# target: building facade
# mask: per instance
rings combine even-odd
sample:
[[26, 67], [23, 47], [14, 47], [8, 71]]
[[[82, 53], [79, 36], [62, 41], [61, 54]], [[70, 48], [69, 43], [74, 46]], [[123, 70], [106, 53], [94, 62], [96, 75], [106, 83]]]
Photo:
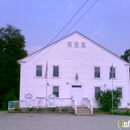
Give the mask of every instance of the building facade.
[[[129, 66], [126, 66], [128, 63], [121, 59], [117, 56], [93, 41], [82, 34], [78, 32], [75, 32], [61, 39], [54, 43], [45, 47], [38, 51], [18, 61], [21, 65], [20, 86], [20, 100], [26, 101], [26, 104], [21, 104], [21, 107], [25, 107], [29, 106], [31, 107], [40, 105], [44, 107], [47, 105], [48, 107], [61, 106], [72, 106], [72, 99], [76, 101], [78, 106], [84, 105], [83, 104], [84, 99], [89, 99], [93, 104], [93, 108], [99, 108], [98, 104], [94, 96], [101, 90], [112, 89], [118, 89], [121, 93], [121, 108], [128, 107], [130, 102], [130, 89], [129, 70]], [[113, 74], [110, 74], [111, 66], [113, 66]]]

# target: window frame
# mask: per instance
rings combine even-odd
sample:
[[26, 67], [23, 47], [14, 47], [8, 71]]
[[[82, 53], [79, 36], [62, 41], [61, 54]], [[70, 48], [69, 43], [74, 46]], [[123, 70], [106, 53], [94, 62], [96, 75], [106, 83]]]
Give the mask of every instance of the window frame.
[[116, 74], [116, 67], [112, 67], [114, 68], [114, 78], [112, 75], [111, 70], [111, 66], [109, 69], [109, 79], [116, 79], [117, 75]]
[[[116, 88], [117, 92], [118, 90], [118, 88], [121, 88], [121, 95], [120, 97], [122, 100], [123, 96], [123, 87], [117, 87]], [[119, 90], [119, 92], [120, 92], [120, 91]]]
[[[36, 65], [35, 70], [35, 76], [38, 77], [43, 77], [43, 65]], [[38, 75], [38, 72], [37, 67], [40, 66], [41, 68], [41, 75]]]
[[82, 48], [86, 48], [86, 46], [85, 42], [81, 42], [81, 46]]
[[[101, 87], [95, 87], [94, 93], [95, 92], [94, 94], [95, 98], [100, 91], [101, 91]], [[96, 92], [96, 88], [99, 88], [99, 92], [97, 94]]]
[[68, 48], [71, 48], [72, 46], [72, 42], [68, 41]]
[[[101, 67], [99, 66], [94, 66], [94, 78], [99, 79], [101, 78]], [[96, 73], [97, 74], [95, 70], [95, 68], [99, 68], [99, 74], [98, 72], [99, 76], [100, 77], [96, 77]]]
[[[53, 95], [55, 95], [58, 99], [60, 96], [60, 89], [59, 85], [53, 85], [52, 91]], [[54, 93], [54, 87], [58, 87], [58, 97], [57, 94]]]
[[74, 46], [75, 48], [79, 48], [79, 43], [77, 42], [75, 42]]
[[[60, 76], [60, 66], [58, 65], [53, 65], [52, 68], [52, 77], [57, 78], [61, 77]], [[58, 67], [58, 76], [54, 76], [54, 67]]]

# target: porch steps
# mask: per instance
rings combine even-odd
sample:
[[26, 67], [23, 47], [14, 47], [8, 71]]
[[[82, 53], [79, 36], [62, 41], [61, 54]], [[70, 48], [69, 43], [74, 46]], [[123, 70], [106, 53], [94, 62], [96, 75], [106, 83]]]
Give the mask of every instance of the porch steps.
[[77, 114], [75, 115], [82, 116], [91, 116], [92, 115], [90, 109], [84, 106], [78, 106], [77, 109]]

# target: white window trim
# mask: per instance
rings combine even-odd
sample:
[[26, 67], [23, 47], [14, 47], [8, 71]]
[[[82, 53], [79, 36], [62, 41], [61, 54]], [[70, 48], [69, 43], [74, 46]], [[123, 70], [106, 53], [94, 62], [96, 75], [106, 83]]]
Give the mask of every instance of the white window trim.
[[[52, 74], [52, 78], [55, 79], [60, 79], [61, 77], [61, 66], [57, 64], [53, 64], [51, 68], [52, 68], [52, 72], [51, 70]], [[59, 77], [53, 77], [53, 66], [59, 66]]]
[[[93, 74], [93, 79], [96, 80], [101, 80], [102, 78], [102, 67], [97, 65], [97, 66], [94, 65], [93, 68], [93, 72], [92, 70]], [[98, 67], [100, 68], [100, 78], [96, 77], [95, 76], [95, 67]]]
[[[35, 76], [33, 77], [38, 78], [43, 78], [45, 74], [44, 73], [44, 65], [42, 64], [35, 64], [35, 68], [34, 71], [35, 69], [34, 74]], [[42, 66], [42, 76], [36, 76], [36, 66]]]

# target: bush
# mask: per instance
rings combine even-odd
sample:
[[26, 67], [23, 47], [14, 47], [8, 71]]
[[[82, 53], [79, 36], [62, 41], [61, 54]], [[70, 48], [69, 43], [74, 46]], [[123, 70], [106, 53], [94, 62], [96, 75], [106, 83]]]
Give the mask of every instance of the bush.
[[120, 103], [120, 97], [121, 93], [119, 91], [115, 90], [104, 90], [106, 91], [101, 91], [97, 94], [96, 99], [98, 101], [99, 105], [100, 106], [102, 110], [106, 111], [110, 111], [112, 108], [112, 91], [113, 93], [113, 109], [115, 109], [119, 107]]

